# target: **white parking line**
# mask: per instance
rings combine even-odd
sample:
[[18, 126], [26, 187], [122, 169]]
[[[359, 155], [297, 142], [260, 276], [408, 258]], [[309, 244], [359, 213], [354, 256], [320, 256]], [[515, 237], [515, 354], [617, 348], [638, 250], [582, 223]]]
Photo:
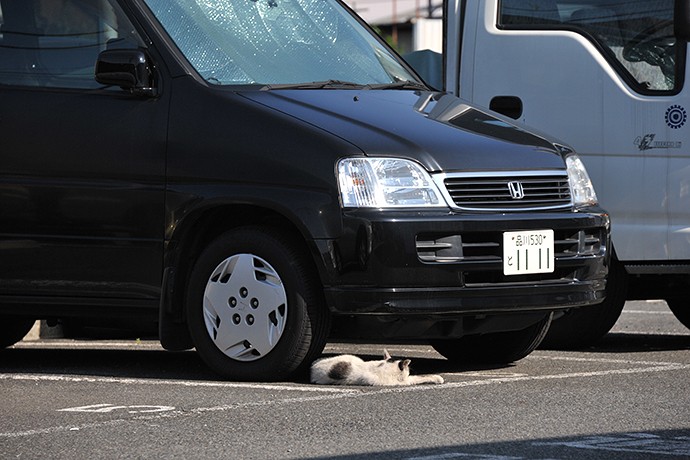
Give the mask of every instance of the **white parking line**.
[[690, 437], [684, 436], [679, 436], [668, 438], [663, 438], [658, 435], [650, 433], [626, 433], [624, 434], [590, 436], [570, 441], [560, 441], [536, 442], [531, 444], [535, 446], [544, 446], [569, 447], [579, 449], [595, 450], [615, 452], [626, 452], [652, 456], [667, 455], [690, 457]]
[[[439, 386], [388, 387], [373, 389], [367, 387], [360, 388], [289, 384], [269, 384], [234, 382], [198, 381], [167, 379], [124, 378], [110, 377], [53, 375], [39, 374], [0, 374], [0, 380], [44, 381], [78, 383], [104, 383], [142, 385], [200, 387], [238, 388], [306, 392], [358, 394], [362, 393], [416, 391], [424, 391], [436, 388], [443, 388], [462, 387], [523, 381], [545, 380], [603, 376], [621, 374], [628, 374], [671, 371], [690, 369], [690, 364], [666, 362], [644, 361], [598, 358], [586, 358], [540, 355], [531, 355], [526, 359], [542, 359], [609, 364], [623, 364], [629, 366], [641, 366], [630, 368], [543, 375], [530, 375], [519, 373], [464, 372], [452, 373], [453, 375], [486, 377], [481, 380], [474, 380], [446, 383]], [[365, 392], [363, 388], [371, 389]]]
[[663, 332], [659, 333], [640, 330], [630, 330], [623, 328], [613, 328], [610, 333], [614, 334], [637, 335], [641, 335], [648, 336], [653, 335], [657, 337], [690, 337], [690, 334], [682, 332]]
[[[636, 374], [675, 371], [690, 369], [690, 364], [672, 363], [659, 363], [659, 366], [641, 367], [583, 372], [576, 372], [560, 374], [539, 375], [529, 376], [515, 376], [497, 377], [480, 380], [467, 381], [447, 383], [433, 387], [443, 389], [468, 387], [486, 385], [510, 383], [526, 381], [558, 380], [565, 379], [584, 378], [617, 375]], [[415, 391], [433, 389], [430, 387], [392, 387], [380, 390], [377, 393]]]
[[544, 354], [544, 352], [530, 354], [526, 359], [530, 360], [539, 359], [545, 359], [557, 361], [586, 362], [609, 364], [621, 364], [630, 365], [653, 366], [683, 365], [684, 363], [661, 362], [657, 361], [643, 361], [609, 358], [594, 358], [586, 357], [564, 356]]
[[109, 377], [77, 376], [34, 374], [0, 374], [0, 380], [50, 381], [57, 382], [84, 383], [103, 383], [149, 385], [196, 387], [246, 388], [253, 389], [310, 392], [339, 393], [350, 393], [358, 391], [353, 389], [332, 387], [279, 384], [268, 384], [233, 382], [196, 381], [163, 379], [123, 378]]
[[148, 415], [143, 415], [104, 421], [65, 426], [57, 426], [31, 430], [0, 433], [0, 438], [15, 438], [118, 425], [140, 420], [145, 421], [198, 414], [229, 411], [249, 407], [278, 406], [347, 398], [357, 398], [386, 394], [425, 391], [441, 391], [451, 389], [513, 383], [517, 382], [590, 378], [613, 375], [636, 374], [690, 370], [690, 364], [609, 359], [549, 356], [533, 356], [538, 359], [564, 360], [599, 363], [622, 364], [636, 367], [542, 375], [513, 375], [495, 376], [485, 379], [446, 383], [441, 385], [363, 388], [340, 388], [285, 384], [265, 384], [222, 382], [209, 382], [100, 377], [83, 377], [33, 374], [1, 374], [0, 380], [54, 381], [59, 382], [131, 384], [138, 385], [177, 385], [193, 387], [214, 387], [311, 392], [321, 392], [319, 395], [284, 398], [280, 399], [275, 397], [265, 400], [207, 407], [200, 407], [188, 410], [177, 410]]
[[639, 314], [660, 315], [672, 315], [674, 314], [670, 311], [658, 311], [636, 310], [627, 310], [623, 309], [622, 313], [627, 314]]
[[90, 341], [81, 341], [70, 339], [52, 339], [30, 340], [25, 339], [11, 347], [17, 349], [37, 348], [54, 350], [55, 349], [111, 349], [119, 349], [123, 351], [138, 350], [158, 351], [165, 352], [165, 350], [157, 340], [120, 340], [110, 341], [104, 340]]
[[467, 458], [468, 457], [472, 459], [491, 460], [521, 460], [525, 458], [523, 457], [507, 456], [501, 455], [455, 452], [448, 452], [448, 453], [429, 455], [430, 456], [412, 457], [405, 458], [404, 460], [443, 460]]
[[[598, 451], [631, 453], [648, 456], [671, 455], [685, 458], [690, 456], [690, 437], [680, 436], [666, 438], [650, 433], [625, 433], [612, 435], [587, 436], [570, 440], [564, 440], [532, 442], [531, 446], [542, 447], [567, 447], [575, 449], [598, 450]], [[496, 454], [481, 454], [456, 451], [425, 456], [409, 457], [404, 460], [444, 460], [468, 458], [486, 460], [524, 460], [532, 457], [514, 456], [508, 456]]]

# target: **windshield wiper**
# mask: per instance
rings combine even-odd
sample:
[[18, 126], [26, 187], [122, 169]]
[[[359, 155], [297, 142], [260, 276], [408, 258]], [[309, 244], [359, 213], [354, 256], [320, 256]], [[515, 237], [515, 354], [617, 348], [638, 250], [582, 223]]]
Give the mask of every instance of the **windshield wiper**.
[[323, 81], [288, 84], [268, 84], [263, 86], [261, 90], [294, 89], [362, 89], [366, 87], [365, 85], [357, 83], [338, 80], [327, 80]]
[[419, 82], [413, 81], [406, 81], [398, 81], [393, 83], [377, 84], [370, 84], [365, 86], [364, 89], [409, 89], [430, 90], [426, 85]]
[[327, 80], [321, 81], [287, 84], [269, 84], [265, 85], [260, 89], [266, 91], [270, 90], [287, 89], [356, 89], [369, 90], [392, 89], [406, 89], [429, 90], [427, 86], [419, 82], [413, 81], [399, 81], [391, 83], [361, 84], [347, 81], [337, 80]]

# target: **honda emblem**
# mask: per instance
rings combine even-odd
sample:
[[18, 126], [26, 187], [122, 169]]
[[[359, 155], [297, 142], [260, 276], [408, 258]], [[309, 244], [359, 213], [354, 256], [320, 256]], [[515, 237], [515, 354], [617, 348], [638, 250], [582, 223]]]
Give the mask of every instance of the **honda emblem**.
[[524, 189], [522, 183], [518, 181], [512, 181], [507, 184], [511, 198], [516, 200], [521, 199], [525, 197]]

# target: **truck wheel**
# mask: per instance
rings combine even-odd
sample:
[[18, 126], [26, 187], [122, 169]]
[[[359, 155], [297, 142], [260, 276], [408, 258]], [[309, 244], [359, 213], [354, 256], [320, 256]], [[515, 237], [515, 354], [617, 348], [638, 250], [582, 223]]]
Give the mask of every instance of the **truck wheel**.
[[246, 227], [230, 231], [212, 242], [199, 256], [190, 275], [187, 299], [187, 317], [189, 329], [197, 351], [209, 367], [226, 378], [237, 380], [256, 380], [265, 381], [285, 379], [306, 368], [324, 349], [328, 328], [328, 318], [319, 284], [311, 263], [293, 241], [282, 233], [267, 227]]
[[683, 298], [670, 298], [665, 300], [669, 307], [677, 319], [685, 326], [690, 329], [690, 302]]
[[627, 274], [624, 267], [614, 256], [611, 261], [607, 283], [605, 300], [598, 305], [576, 309], [569, 312], [561, 318], [554, 320], [549, 331], [541, 345], [541, 348], [558, 349], [578, 349], [592, 345], [604, 336], [614, 325], [618, 319], [625, 304], [627, 296]]
[[434, 349], [454, 364], [505, 364], [519, 360], [530, 354], [540, 343], [549, 329], [552, 315], [550, 313], [541, 321], [523, 330], [516, 331], [464, 336], [458, 339], [442, 340], [437, 340], [430, 342]]
[[0, 316], [0, 349], [8, 347], [22, 340], [31, 329], [35, 322], [35, 318], [29, 318], [9, 316]]

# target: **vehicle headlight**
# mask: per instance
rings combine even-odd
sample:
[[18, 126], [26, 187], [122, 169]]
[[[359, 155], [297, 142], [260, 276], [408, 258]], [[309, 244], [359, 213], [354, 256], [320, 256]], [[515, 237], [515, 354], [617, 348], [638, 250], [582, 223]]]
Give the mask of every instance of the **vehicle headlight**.
[[565, 158], [571, 191], [573, 202], [576, 207], [594, 205], [598, 202], [596, 194], [592, 183], [584, 165], [579, 156], [575, 154], [571, 154]]
[[418, 164], [410, 160], [391, 158], [347, 158], [339, 161], [337, 168], [341, 199], [343, 207], [397, 208], [406, 207], [445, 207], [446, 203], [437, 187], [426, 170]]

